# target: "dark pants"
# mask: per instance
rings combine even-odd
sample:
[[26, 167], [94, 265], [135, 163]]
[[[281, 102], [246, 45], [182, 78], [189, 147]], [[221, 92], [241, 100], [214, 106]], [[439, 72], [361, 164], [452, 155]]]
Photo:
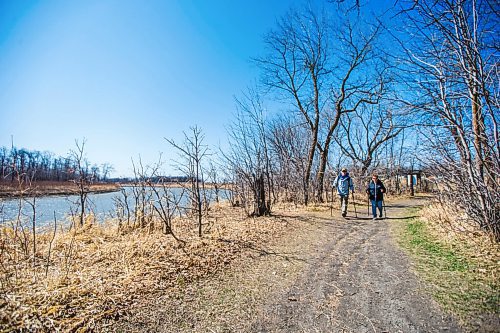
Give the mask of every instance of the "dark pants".
[[339, 195], [340, 199], [340, 203], [341, 211], [343, 215], [347, 214], [348, 200], [348, 195], [344, 196], [343, 195]]
[[375, 219], [377, 216], [376, 211], [378, 207], [379, 213], [379, 217], [381, 217], [384, 215], [382, 214], [383, 208], [383, 201], [381, 200], [376, 200], [378, 201], [372, 200], [371, 199], [372, 210], [372, 214]]

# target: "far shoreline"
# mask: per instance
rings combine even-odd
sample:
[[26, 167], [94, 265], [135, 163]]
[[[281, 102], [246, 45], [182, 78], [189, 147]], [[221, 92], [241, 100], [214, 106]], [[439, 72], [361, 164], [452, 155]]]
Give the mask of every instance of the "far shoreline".
[[[79, 191], [76, 184], [69, 182], [34, 182], [29, 186], [22, 186], [19, 189], [19, 185], [15, 183], [0, 182], [0, 199], [13, 199], [25, 197], [40, 197], [55, 196], [78, 195]], [[116, 192], [120, 190], [121, 186], [115, 183], [97, 183], [89, 185], [88, 193], [105, 193]]]
[[[18, 184], [14, 182], [0, 182], [0, 199], [15, 199], [24, 197], [28, 198], [33, 197], [64, 196], [79, 194], [79, 190], [76, 184], [69, 181], [63, 182], [42, 181], [40, 182], [34, 182], [29, 186], [23, 186], [20, 190]], [[89, 189], [87, 193], [98, 194], [117, 192], [126, 187], [135, 187], [142, 186], [132, 182], [119, 183], [121, 182], [114, 182], [112, 183], [96, 183], [89, 185]], [[170, 183], [145, 185], [148, 187], [151, 186], [157, 187], [174, 188], [189, 188], [189, 183], [168, 182]], [[212, 183], [205, 183], [205, 189], [214, 189], [217, 187]], [[219, 190], [228, 190], [228, 184], [220, 184], [217, 186]]]

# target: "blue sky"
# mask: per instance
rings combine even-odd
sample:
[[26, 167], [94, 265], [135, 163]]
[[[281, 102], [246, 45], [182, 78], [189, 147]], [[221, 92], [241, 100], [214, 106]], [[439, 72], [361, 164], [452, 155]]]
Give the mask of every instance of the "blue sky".
[[182, 140], [182, 131], [188, 131], [190, 126], [197, 125], [204, 131], [207, 144], [215, 147], [226, 142], [225, 126], [229, 123], [235, 108], [234, 97], [257, 79], [258, 73], [250, 61], [251, 57], [261, 55], [263, 46], [262, 35], [275, 26], [276, 19], [284, 14], [293, 2], [277, 0], [239, 1], [222, 0], [200, 1], [122, 1], [106, 0], [64, 1], [0, 1], [0, 123], [0, 146], [10, 146], [12, 136], [16, 147], [51, 152], [64, 157], [75, 145], [75, 139], [86, 139], [87, 158], [94, 164], [111, 163], [116, 169], [115, 176], [131, 175], [131, 158], [137, 159], [139, 154], [145, 164], [156, 162], [161, 151], [166, 161], [166, 173], [173, 173], [169, 160], [176, 157], [164, 137]]
[[[57, 156], [66, 156], [71, 149], [75, 149], [75, 140], [86, 140], [86, 157], [94, 164], [111, 163], [115, 169], [113, 176], [132, 176], [132, 157], [136, 162], [140, 156], [144, 165], [157, 162], [161, 152], [165, 162], [165, 174], [176, 174], [171, 164], [177, 153], [163, 138], [182, 142], [184, 132], [196, 124], [204, 131], [206, 143], [214, 150], [227, 145], [226, 127], [232, 120], [235, 109], [234, 98], [258, 81], [259, 73], [250, 58], [265, 55], [263, 36], [276, 26], [276, 21], [292, 7], [301, 7], [311, 2], [318, 6], [330, 6], [334, 13], [338, 7], [325, 0], [86, 0], [58, 1], [0, 0], [0, 146], [10, 147], [12, 137], [15, 147], [52, 152]], [[371, 11], [393, 4], [392, 0], [361, 1]]]

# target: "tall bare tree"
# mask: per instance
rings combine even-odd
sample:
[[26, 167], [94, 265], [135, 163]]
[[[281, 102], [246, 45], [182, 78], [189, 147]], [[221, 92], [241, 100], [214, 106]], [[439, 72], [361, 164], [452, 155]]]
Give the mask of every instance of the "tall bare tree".
[[386, 67], [375, 51], [374, 43], [380, 31], [381, 24], [369, 25], [362, 23], [352, 23], [348, 16], [330, 17], [325, 11], [320, 14], [309, 8], [302, 12], [292, 11], [280, 21], [277, 29], [269, 33], [265, 40], [267, 46], [268, 54], [256, 60], [262, 71], [262, 82], [269, 89], [277, 92], [280, 97], [292, 105], [292, 110], [299, 113], [303, 118], [308, 127], [310, 144], [304, 178], [304, 182], [308, 190], [304, 194], [304, 202], [308, 204], [311, 178], [316, 151], [319, 155], [319, 163], [316, 175], [316, 199], [322, 201], [324, 174], [328, 160], [329, 151], [333, 136], [342, 115], [354, 111], [362, 104], [377, 104], [387, 79], [384, 75]]
[[308, 130], [301, 120], [287, 115], [282, 115], [273, 119], [269, 127], [269, 139], [273, 158], [276, 162], [274, 167], [276, 190], [279, 194], [283, 195], [282, 199], [286, 201], [292, 201], [296, 204], [302, 200], [305, 193], [308, 189], [303, 176], [308, 162], [307, 158], [307, 154], [310, 143], [308, 140]]
[[269, 33], [265, 39], [268, 55], [256, 60], [262, 71], [262, 81], [269, 88], [277, 91], [286, 99], [290, 99], [294, 109], [302, 115], [309, 128], [310, 144], [304, 178], [304, 183], [307, 189], [304, 193], [304, 201], [307, 206], [309, 199], [309, 186], [319, 133], [321, 112], [327, 98], [328, 93], [324, 92], [323, 84], [330, 71], [328, 67], [328, 53], [327, 49], [328, 37], [328, 29], [326, 17], [318, 17], [312, 10], [308, 10], [304, 15], [294, 10], [280, 21], [276, 30]]

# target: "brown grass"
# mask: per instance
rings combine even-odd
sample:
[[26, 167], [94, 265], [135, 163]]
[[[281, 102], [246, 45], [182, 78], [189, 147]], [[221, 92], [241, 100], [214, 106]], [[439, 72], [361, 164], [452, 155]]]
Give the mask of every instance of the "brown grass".
[[[441, 203], [433, 200], [429, 205], [425, 206], [422, 211], [423, 220], [425, 221], [431, 233], [445, 243], [451, 246], [457, 246], [459, 243], [462, 251], [466, 251], [468, 255], [474, 258], [484, 258], [485, 261], [497, 264], [500, 263], [500, 244], [496, 243], [491, 235], [484, 231], [479, 229], [476, 224], [467, 219], [466, 215], [451, 204]], [[496, 273], [500, 273], [500, 267], [495, 264]]]
[[118, 228], [116, 222], [110, 221], [105, 225], [86, 225], [81, 229], [61, 230], [59, 226], [52, 243], [53, 231], [37, 234], [35, 261], [33, 257], [31, 236], [25, 239], [19, 231], [4, 227], [0, 231], [0, 331], [21, 330], [45, 330], [81, 331], [93, 328], [95, 323], [104, 318], [111, 318], [133, 309], [136, 298], [159, 291], [172, 292], [190, 282], [218, 271], [232, 261], [243, 248], [267, 241], [280, 232], [286, 226], [273, 218], [246, 219], [242, 211], [219, 206], [212, 211], [204, 226], [203, 238], [196, 237], [197, 228], [194, 222], [186, 219], [175, 220], [174, 231], [186, 244], [176, 242], [171, 236], [162, 234], [160, 223], [155, 222], [142, 229]]
[[[38, 196], [47, 195], [63, 195], [78, 194], [78, 186], [69, 181], [65, 182], [43, 181], [38, 181], [30, 184], [26, 183], [21, 184], [21, 186], [16, 182], [0, 182], [0, 197], [18, 197], [22, 195]], [[89, 185], [89, 191], [97, 193], [117, 191], [121, 188], [118, 184], [108, 183], [97, 183]]]

